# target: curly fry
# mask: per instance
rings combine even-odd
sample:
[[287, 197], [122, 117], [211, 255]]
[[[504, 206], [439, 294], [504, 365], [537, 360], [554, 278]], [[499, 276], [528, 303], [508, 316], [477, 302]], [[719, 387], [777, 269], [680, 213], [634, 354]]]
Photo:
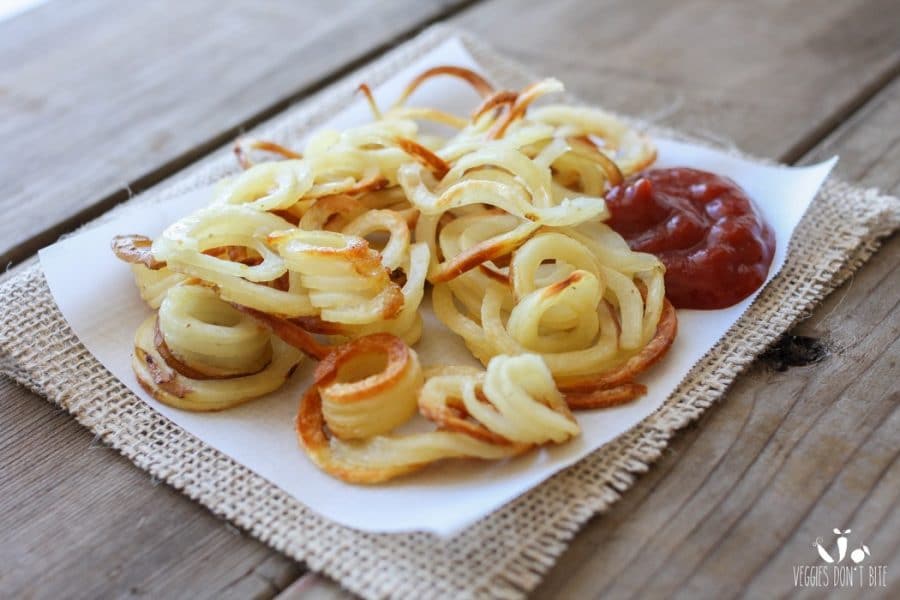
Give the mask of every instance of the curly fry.
[[494, 88], [488, 81], [479, 74], [469, 69], [456, 66], [445, 65], [435, 67], [428, 69], [419, 75], [410, 82], [404, 91], [394, 104], [394, 106], [401, 106], [418, 87], [427, 80], [440, 75], [447, 75], [459, 78], [470, 84], [482, 97], [486, 97], [493, 92]]
[[546, 79], [525, 87], [519, 95], [512, 107], [495, 125], [488, 134], [488, 139], [501, 139], [510, 125], [515, 121], [524, 117], [529, 106], [540, 97], [548, 93], [559, 92], [563, 90], [562, 84], [557, 79]]
[[288, 159], [296, 159], [303, 158], [301, 154], [274, 142], [259, 139], [249, 138], [240, 138], [235, 141], [233, 151], [240, 166], [245, 170], [250, 168], [254, 163], [250, 160], [248, 150], [255, 149], [273, 153]]
[[513, 105], [519, 97], [518, 92], [506, 90], [501, 90], [485, 98], [479, 106], [475, 109], [471, 115], [471, 120], [475, 121], [483, 115], [493, 109], [506, 105]]
[[420, 163], [430, 170], [437, 179], [441, 179], [450, 171], [450, 166], [442, 159], [431, 151], [415, 141], [405, 138], [399, 137], [394, 140], [402, 150], [414, 158]]
[[157, 260], [153, 255], [151, 250], [152, 240], [146, 236], [134, 234], [135, 235], [119, 235], [114, 237], [111, 243], [111, 247], [115, 255], [121, 260], [130, 264], [141, 264], [152, 270], [158, 270], [166, 267], [166, 262]]
[[629, 403], [647, 393], [647, 387], [641, 384], [624, 384], [617, 387], [606, 389], [600, 389], [587, 392], [564, 392], [565, 401], [571, 410], [588, 410], [610, 408]]
[[237, 310], [250, 316], [271, 329], [274, 334], [290, 345], [300, 350], [309, 357], [318, 360], [322, 360], [331, 352], [331, 348], [317, 341], [299, 324], [291, 320], [279, 317], [241, 305], [232, 303]]
[[363, 83], [358, 86], [357, 91], [363, 94], [375, 119], [380, 120], [383, 116], [376, 102], [373, 93], [367, 83]]
[[677, 317], [674, 306], [666, 298], [663, 305], [663, 310], [654, 336], [647, 345], [617, 368], [599, 377], [572, 379], [559, 382], [560, 388], [563, 392], [577, 394], [594, 392], [598, 390], [608, 390], [630, 384], [636, 376], [648, 369], [666, 354], [674, 341], [677, 334]]

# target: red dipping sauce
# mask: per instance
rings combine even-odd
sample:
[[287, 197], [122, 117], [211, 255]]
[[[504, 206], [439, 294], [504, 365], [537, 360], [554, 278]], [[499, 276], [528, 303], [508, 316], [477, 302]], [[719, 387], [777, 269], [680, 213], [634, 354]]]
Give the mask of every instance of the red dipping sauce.
[[774, 235], [744, 191], [730, 179], [707, 172], [688, 168], [650, 170], [631, 177], [625, 183], [610, 190], [606, 198], [612, 218], [606, 223], [625, 238], [632, 250], [655, 254], [666, 266], [665, 280], [667, 296], [676, 308], [717, 309], [732, 306], [756, 291], [765, 280], [773, 259], [775, 247]]

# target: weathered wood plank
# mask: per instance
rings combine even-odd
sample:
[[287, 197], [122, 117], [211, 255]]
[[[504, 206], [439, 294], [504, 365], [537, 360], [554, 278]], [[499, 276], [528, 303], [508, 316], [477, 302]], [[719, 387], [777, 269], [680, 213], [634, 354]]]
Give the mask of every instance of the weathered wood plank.
[[0, 264], [22, 260], [63, 233], [194, 160], [233, 137], [239, 128], [288, 105], [346, 67], [464, 4], [467, 0], [392, 0], [376, 5], [360, 0], [316, 0], [303, 3], [241, 0], [224, 3], [212, 0], [160, 4], [149, 2], [125, 3], [108, 0], [87, 0], [80, 2], [50, 2], [0, 25], [0, 137], [8, 141], [0, 147], [0, 208], [6, 216], [0, 226]]
[[274, 596], [301, 572], [300, 566], [229, 526], [166, 485], [160, 485], [113, 450], [99, 444], [67, 414], [4, 378], [0, 380], [0, 462], [2, 466], [0, 509], [3, 542], [0, 546], [0, 596], [37, 598], [135, 596], [262, 598]]
[[[593, 521], [577, 538], [534, 597], [718, 597], [735, 595], [746, 587], [748, 597], [772, 597], [793, 592], [792, 564], [813, 562], [811, 542], [837, 526], [852, 527], [864, 538], [882, 540], [880, 561], [896, 565], [900, 528], [889, 533], [884, 526], [896, 520], [898, 452], [896, 360], [900, 317], [895, 301], [900, 296], [899, 239], [895, 239], [847, 286], [832, 296], [799, 331], [823, 336], [832, 352], [823, 363], [778, 374], [762, 363], [740, 379], [723, 403], [675, 441], [664, 459], [607, 515]], [[731, 4], [692, 2], [670, 11], [644, 3], [630, 13], [599, 2], [575, 12], [559, 3], [533, 3], [530, 11], [517, 3], [516, 24], [501, 29], [490, 26], [511, 4], [502, 0], [477, 7], [460, 17], [505, 51], [567, 81], [580, 94], [631, 114], [658, 115], [662, 123], [727, 139], [752, 152], [793, 161], [897, 73], [900, 14], [895, 3], [872, 1], [817, 6], [813, 14], [808, 3]], [[858, 116], [817, 147], [807, 160], [842, 153], [839, 174], [898, 192], [900, 82], [868, 101]], [[862, 71], [835, 65], [860, 64]]]
[[[607, 513], [589, 522], [535, 593], [534, 598], [663, 597], [781, 597], [794, 594], [792, 565], [816, 563], [811, 544], [819, 535], [828, 541], [833, 527], [850, 527], [870, 546], [877, 561], [894, 566], [900, 556], [900, 481], [897, 360], [900, 331], [900, 238], [895, 236], [850, 283], [831, 295], [795, 333], [823, 338], [829, 353], [823, 363], [777, 372], [764, 361], [742, 376], [724, 400], [698, 422], [677, 435], [664, 457]], [[900, 194], [900, 80], [871, 97], [896, 72], [900, 17], [887, 2], [858, 2], [816, 7], [816, 14], [800, 20], [809, 3], [769, 3], [765, 8], [693, 2], [671, 10], [645, 2], [620, 11], [611, 4], [530, 3], [495, 1], [462, 14], [459, 20], [540, 73], [558, 76], [580, 95], [626, 113], [659, 117], [659, 123], [731, 140], [746, 150], [784, 160], [809, 162], [840, 153], [839, 175]], [[305, 575], [296, 588], [313, 597], [344, 598], [337, 585], [317, 575]], [[836, 72], [834, 64], [866, 63], [865, 73]], [[861, 105], [861, 109], [824, 141], [822, 135]], [[900, 580], [894, 572], [885, 597], [895, 597]], [[297, 597], [293, 586], [284, 593], [285, 600]]]
[[353, 600], [356, 595], [344, 589], [325, 577], [315, 573], [309, 572], [298, 579], [285, 589], [277, 596], [277, 600]]
[[[900, 354], [900, 237], [896, 236], [849, 282], [829, 297], [794, 333], [822, 339], [828, 354], [823, 362], [778, 373], [764, 361], [740, 378], [723, 402], [713, 408], [697, 423], [676, 437], [666, 455], [606, 514], [592, 521], [578, 537], [536, 593], [535, 598], [595, 596], [635, 597], [730, 597], [742, 592], [748, 597], [779, 597], [794, 593], [792, 565], [817, 563], [811, 545], [818, 536], [830, 541], [833, 527], [849, 528], [872, 548], [874, 563], [895, 565], [900, 557], [900, 529], [897, 508], [900, 497], [900, 410], [900, 383], [897, 378], [897, 361]], [[842, 155], [839, 174], [898, 193], [900, 181], [897, 171], [900, 134], [893, 125], [900, 116], [900, 80], [896, 81], [805, 158], [809, 162], [837, 152]], [[900, 585], [900, 578], [888, 569], [892, 586]]]
[[[795, 9], [772, 6], [761, 9], [726, 7], [713, 20], [718, 30], [706, 38], [698, 28], [692, 29], [675, 14], [681, 12], [661, 3], [630, 5], [620, 2], [594, 6], [578, 5], [576, 18], [564, 14], [572, 6], [565, 2], [523, 7], [506, 2], [489, 4], [484, 13], [479, 7], [466, 16], [504, 50], [533, 64], [538, 71], [559, 76], [584, 96], [623, 111], [646, 115], [666, 109], [665, 123], [700, 131], [704, 129], [726, 134], [747, 149], [771, 156], [788, 156], [807, 146], [822, 126], [854, 107], [892, 71], [891, 20], [883, 17], [891, 6], [874, 2], [846, 3], [830, 7], [818, 6], [813, 19], [798, 19]], [[689, 518], [667, 506], [683, 504], [698, 524], [704, 511], [729, 511], [717, 521], [741, 528], [740, 508], [754, 495], [763, 491], [739, 486], [732, 471], [743, 466], [778, 483], [789, 476], [770, 460], [790, 460], [785, 444], [812, 444], [805, 438], [818, 436], [816, 426], [800, 441], [782, 432], [769, 446], [767, 433], [783, 419], [773, 401], [790, 397], [795, 392], [800, 399], [798, 416], [815, 415], [817, 405], [804, 406], [806, 396], [792, 372], [810, 373], [819, 367], [808, 367], [777, 376], [761, 370], [742, 380], [726, 401], [696, 426], [677, 438], [670, 457], [662, 460], [609, 514], [593, 521], [556, 568], [538, 595], [598, 595], [603, 590], [623, 595], [631, 588], [606, 579], [619, 571], [636, 578], [644, 556], [670, 521]], [[69, 520], [86, 522], [51, 559], [65, 563], [56, 566], [59, 582], [67, 571], [71, 581], [83, 574], [78, 562], [82, 549], [96, 546], [103, 540], [128, 538], [96, 518], [106, 514], [94, 508], [95, 496], [109, 489], [120, 490], [126, 513], [148, 510], [187, 515], [182, 522], [212, 521], [208, 529], [190, 529], [180, 533], [161, 527], [159, 536], [147, 531], [143, 548], [156, 548], [158, 552], [137, 551], [123, 542], [106, 559], [118, 567], [122, 579], [113, 579], [105, 591], [123, 593], [133, 584], [151, 594], [199, 592], [218, 575], [220, 581], [228, 580], [222, 573], [248, 572], [257, 565], [279, 560], [264, 552], [243, 563], [250, 539], [237, 543], [211, 542], [218, 552], [205, 555], [196, 540], [216, 534], [216, 522], [201, 509], [162, 486], [150, 487], [143, 475], [108, 450], [99, 451], [101, 458], [79, 463], [76, 456], [32, 452], [31, 461], [57, 465], [42, 472], [72, 483], [70, 489], [43, 506], [53, 513], [70, 504]], [[53, 437], [54, 443], [70, 448], [68, 439], [89, 435], [62, 414], [54, 426], [42, 426], [42, 409], [54, 412], [41, 400], [29, 394], [0, 392], [4, 408], [0, 424], [4, 424], [7, 400], [26, 411], [11, 423], [39, 423], [17, 440]], [[665, 572], [667, 558], [647, 553], [648, 564], [660, 563], [662, 585], [682, 593], [695, 583], [703, 583], [720, 539], [711, 539], [725, 530], [706, 528], [704, 540], [695, 540], [683, 547], [673, 534], [660, 541], [673, 551], [703, 549], [712, 559], [696, 558], [688, 566], [700, 565], [695, 576], [686, 571]], [[771, 567], [756, 564], [747, 584], [763, 591], [783, 585], [780, 558], [773, 558]], [[896, 472], [889, 467], [859, 512], [870, 515], [869, 507], [887, 507], [896, 496], [888, 474]], [[17, 476], [13, 502], [26, 503], [43, 489], [22, 473], [41, 472], [31, 465]], [[880, 516], [875, 510], [873, 520], [882, 522], [880, 534], [872, 538], [873, 543], [897, 546], [889, 530], [896, 531], [896, 511]], [[855, 459], [844, 457], [845, 464], [870, 464], [867, 454], [884, 446], [884, 433], [863, 444]], [[185, 581], [181, 574], [219, 562], [228, 565], [195, 585]], [[746, 463], [731, 449], [738, 447], [768, 449], [761, 467]], [[28, 560], [16, 562], [34, 580], [43, 566], [34, 550]], [[768, 524], [758, 526], [769, 554], [790, 546], [773, 541]], [[82, 480], [78, 471], [109, 470], [111, 481], [99, 482]], [[706, 19], [709, 2], [694, 2], [683, 6], [696, 19]], [[723, 505], [693, 507], [708, 491], [726, 499]], [[744, 70], [711, 84], [707, 78], [728, 67]], [[8, 454], [22, 454], [21, 447], [0, 446], [0, 464], [6, 464]], [[878, 466], [858, 484], [870, 488], [879, 471]], [[845, 365], [838, 371], [844, 379], [857, 377], [858, 371]], [[613, 61], [644, 66], [636, 75], [631, 68], [617, 68]], [[761, 39], [764, 30], [769, 49], [754, 48], [750, 42]], [[845, 45], [852, 60], [842, 61], [833, 54]], [[124, 480], [141, 489], [128, 501]], [[831, 508], [820, 503], [813, 509], [828, 512], [823, 518], [830, 523]], [[179, 575], [170, 582], [161, 581], [170, 567]], [[831, 482], [850, 477], [853, 471], [846, 467]], [[704, 51], [680, 48], [686, 38]], [[274, 569], [290, 577], [290, 563]], [[858, 287], [862, 277], [878, 267], [868, 266], [856, 279]], [[856, 304], [857, 310], [876, 312], [873, 306]], [[776, 15], [763, 24], [757, 14]], [[846, 318], [845, 307], [838, 307], [835, 316]], [[604, 64], [595, 60], [601, 51], [607, 53]], [[100, 591], [100, 583], [87, 583], [86, 588]], [[691, 577], [690, 581], [679, 587], [675, 579]], [[127, 517], [118, 516], [107, 520], [122, 524]], [[676, 51], [686, 66], [680, 66], [672, 53]], [[843, 508], [840, 493], [831, 500]], [[114, 470], [117, 463], [132, 479]], [[683, 467], [677, 455], [690, 456]], [[870, 372], [879, 373], [883, 366], [873, 365]], [[169, 554], [163, 549], [167, 543], [175, 549]], [[875, 260], [883, 262], [888, 247]], [[115, 504], [102, 505], [115, 514]], [[10, 518], [19, 519], [22, 513], [13, 511]], [[800, 419], [795, 416], [789, 423], [795, 427]], [[842, 484], [833, 482], [832, 487], [840, 492]], [[206, 557], [206, 562], [195, 562], [194, 557]], [[1, 570], [3, 586], [9, 577]], [[740, 51], [743, 46], [751, 47], [749, 54]], [[822, 91], [828, 77], [831, 87]], [[768, 72], [765, 63], [776, 63]], [[673, 533], [693, 531], [684, 527]], [[828, 455], [813, 444], [810, 448]], [[644, 62], [631, 63], [631, 56]], [[153, 512], [153, 519], [165, 518]], [[506, 13], [493, 7], [506, 7]], [[149, 586], [134, 583], [150, 581]], [[235, 568], [233, 560], [244, 566]], [[253, 590], [268, 590], [264, 585]]]
[[659, 0], [636, 3], [623, 0], [582, 1], [492, 0], [463, 13], [453, 20], [479, 34], [500, 50], [541, 74], [558, 77], [580, 96], [626, 114], [641, 116], [718, 140], [731, 140], [753, 154], [794, 161], [874, 92], [900, 72], [900, 12], [895, 0], [859, 0], [814, 5], [804, 0], [754, 2], [695, 0], [673, 4]]
[[[792, 566], [817, 563], [811, 545], [818, 536], [828, 541], [833, 527], [852, 528], [857, 541], [869, 544], [876, 564], [896, 565], [900, 555], [900, 415], [900, 385], [897, 362], [900, 355], [900, 236], [896, 236], [849, 282], [829, 297], [794, 333], [821, 339], [828, 352], [822, 363], [776, 372], [772, 362], [761, 361], [739, 380], [721, 403], [708, 411], [701, 420], [676, 436], [666, 453], [608, 513], [593, 520], [577, 537], [533, 597], [538, 598], [627, 597], [734, 597], [781, 597], [794, 594]], [[805, 158], [806, 162], [841, 153], [840, 174], [900, 194], [900, 133], [891, 125], [900, 119], [900, 83], [899, 79]], [[333, 582], [308, 574], [278, 598], [320, 597], [346, 598]], [[888, 568], [890, 588], [881, 590], [886, 598], [900, 586], [900, 577]]]
[[[151, 182], [203, 152], [202, 147], [233, 135], [233, 127], [263, 117], [270, 107], [288, 103], [400, 36], [404, 36], [464, 2], [441, 0], [432, 2], [394, 1], [380, 4], [376, 10], [364, 2], [322, 2], [303, 5], [199, 2], [162, 9], [93, 0], [76, 4], [56, 2], [0, 25], [0, 131], [18, 142], [0, 151], [0, 201], [27, 207], [0, 227], [0, 254], [32, 232], [31, 226], [70, 230], [66, 217], [99, 198], [101, 206], [117, 199], [116, 188], [136, 178]], [[166, 486], [156, 484], [113, 451], [96, 445], [90, 433], [45, 400], [0, 378], [0, 527], [4, 532], [0, 553], [0, 597], [106, 597], [114, 595], [257, 598], [272, 597], [303, 571], [301, 566], [238, 532]], [[194, 34], [170, 55], [168, 48], [189, 30]], [[31, 192], [39, 183], [48, 194], [38, 198]], [[142, 41], [128, 52], [123, 49], [137, 35]], [[96, 105], [81, 106], [90, 98]]]

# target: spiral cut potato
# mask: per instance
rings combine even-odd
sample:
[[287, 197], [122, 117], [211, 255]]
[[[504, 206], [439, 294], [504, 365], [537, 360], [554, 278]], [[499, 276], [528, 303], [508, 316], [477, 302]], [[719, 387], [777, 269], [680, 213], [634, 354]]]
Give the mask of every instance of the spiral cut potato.
[[[399, 339], [386, 333], [362, 337], [334, 350], [316, 369], [314, 381], [302, 399], [296, 423], [300, 443], [314, 463], [333, 476], [352, 483], [375, 484], [421, 469], [433, 462], [449, 458], [503, 459], [544, 444], [562, 443], [579, 434], [579, 428], [542, 360], [535, 355], [497, 356], [488, 365], [486, 373], [472, 368], [446, 367], [433, 371], [425, 381], [415, 352]], [[435, 431], [402, 435], [390, 433], [411, 418], [418, 411], [438, 426]]]
[[186, 276], [165, 267], [155, 270], [149, 268], [141, 264], [132, 264], [131, 269], [141, 297], [150, 308], [158, 309], [170, 288], [184, 281]]
[[[313, 332], [335, 336], [337, 341], [377, 332], [391, 333], [400, 337], [410, 344], [416, 343], [421, 336], [422, 324], [418, 309], [424, 296], [426, 278], [429, 262], [429, 250], [426, 244], [412, 244], [408, 221], [401, 212], [384, 209], [370, 209], [355, 199], [342, 195], [320, 199], [303, 216], [298, 227], [311, 232], [335, 231], [331, 238], [341, 233], [345, 239], [376, 237], [380, 241], [379, 250], [370, 249], [369, 256], [379, 256], [381, 264], [387, 271], [394, 285], [390, 285], [390, 309], [397, 308], [398, 290], [401, 297], [398, 311], [392, 315], [385, 314], [377, 320], [367, 319], [363, 322], [355, 323], [337, 318], [334, 314], [303, 319], [304, 326]], [[303, 237], [313, 234], [296, 233], [292, 235]], [[371, 271], [381, 273], [375, 266], [370, 264]], [[329, 284], [330, 289], [340, 287]]]
[[[674, 310], [665, 302], [662, 264], [652, 255], [632, 252], [618, 235], [598, 223], [589, 236], [574, 228], [539, 232], [511, 253], [507, 269], [483, 265], [448, 282], [435, 285], [432, 303], [437, 317], [464, 340], [473, 354], [486, 365], [493, 356], [537, 353], [543, 358], [561, 389], [572, 390], [570, 405], [577, 408], [604, 407], [630, 400], [646, 391], [632, 380], [667, 351], [676, 333]], [[441, 248], [451, 251], [467, 242], [449, 236]], [[465, 229], [457, 235], [464, 238]]]
[[423, 244], [411, 245], [400, 272], [405, 279], [400, 290], [402, 297], [402, 306], [395, 316], [357, 325], [325, 321], [317, 318], [300, 319], [304, 328], [311, 332], [328, 335], [338, 342], [374, 333], [388, 333], [398, 336], [408, 344], [413, 345], [420, 339], [422, 332], [422, 319], [418, 309], [424, 297], [429, 253], [427, 246]]
[[[564, 90], [556, 79], [541, 80], [520, 90], [498, 90], [477, 73], [455, 66], [438, 66], [415, 77], [395, 102], [381, 108], [366, 84], [359, 88], [372, 110], [373, 122], [341, 131], [320, 130], [297, 150], [271, 140], [241, 138], [233, 146], [241, 171], [217, 183], [211, 204], [173, 223], [155, 240], [133, 234], [115, 238], [112, 250], [131, 267], [142, 298], [157, 312], [136, 331], [134, 369], [140, 382], [159, 400], [187, 410], [218, 410], [277, 390], [305, 354], [320, 363], [300, 406], [296, 427], [303, 447], [314, 462], [330, 474], [350, 482], [376, 484], [446, 458], [503, 459], [545, 444], [563, 443], [580, 432], [570, 410], [608, 407], [632, 400], [647, 391], [636, 379], [668, 350], [678, 329], [674, 311], [665, 298], [662, 263], [651, 255], [633, 252], [603, 221], [610, 217], [603, 197], [629, 175], [651, 165], [657, 155], [651, 140], [603, 110], [557, 104], [537, 108], [536, 101]], [[426, 283], [432, 284], [435, 316], [462, 339], [487, 370], [447, 366], [424, 373], [411, 346], [420, 339]], [[482, 99], [467, 115], [414, 105], [416, 89], [441, 76], [468, 84]], [[433, 432], [401, 434], [396, 431], [418, 414], [434, 424]], [[431, 134], [434, 124], [450, 135]]]
[[[359, 196], [396, 185], [396, 172], [401, 165], [409, 160], [409, 156], [397, 142], [397, 138], [415, 138], [418, 134], [418, 126], [410, 119], [392, 118], [340, 132], [329, 130], [320, 131], [310, 139], [304, 152], [300, 153], [273, 142], [262, 140], [239, 140], [235, 146], [235, 154], [246, 171], [220, 185], [217, 191], [216, 202], [224, 204], [248, 204], [262, 210], [281, 211], [290, 219], [297, 220], [319, 199], [342, 195]], [[248, 154], [253, 148], [276, 154], [289, 159], [275, 162], [254, 163]]]
[[292, 273], [298, 274], [300, 283], [308, 293], [310, 302], [324, 320], [339, 323], [357, 325], [394, 317], [403, 307], [403, 296], [398, 285], [390, 280], [389, 273], [382, 263], [379, 254], [371, 249], [363, 238], [326, 231], [308, 231], [296, 229], [270, 235], [269, 242], [278, 252]]
[[[535, 111], [539, 118], [528, 116], [528, 108], [538, 97], [563, 90], [560, 82], [550, 79], [532, 85], [519, 92], [488, 92], [469, 123], [435, 152], [407, 144], [407, 150], [418, 159], [400, 166], [396, 177], [413, 207], [421, 211], [415, 231], [417, 241], [428, 243], [431, 251], [430, 282], [443, 283], [457, 277], [488, 260], [507, 255], [543, 227], [569, 227], [609, 218], [603, 196], [611, 187], [622, 183], [624, 175], [649, 165], [656, 158], [653, 143], [608, 114], [598, 110], [569, 107], [551, 107]], [[481, 227], [482, 238], [449, 254], [443, 247], [441, 232], [461, 219], [466, 219], [458, 228], [470, 227], [474, 220], [489, 220], [491, 224]], [[483, 84], [472, 84], [484, 92]], [[495, 219], [497, 213], [508, 218]], [[395, 106], [388, 116], [397, 112]]]
[[136, 332], [133, 368], [142, 386], [158, 401], [178, 408], [197, 411], [223, 410], [277, 390], [291, 374], [302, 358], [302, 353], [220, 299], [212, 289], [199, 285], [179, 284], [169, 289], [159, 308], [159, 313], [146, 319]]

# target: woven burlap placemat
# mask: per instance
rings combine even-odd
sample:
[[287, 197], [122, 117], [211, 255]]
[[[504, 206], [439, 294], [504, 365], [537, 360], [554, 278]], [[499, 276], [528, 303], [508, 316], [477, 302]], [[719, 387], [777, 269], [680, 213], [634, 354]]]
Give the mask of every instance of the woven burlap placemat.
[[[0, 371], [61, 406], [104, 441], [143, 468], [276, 549], [339, 581], [343, 586], [365, 597], [520, 597], [535, 587], [587, 518], [607, 508], [659, 456], [675, 431], [699, 416], [763, 350], [861, 265], [878, 247], [880, 238], [900, 225], [900, 200], [848, 185], [832, 179], [826, 183], [794, 235], [786, 265], [729, 333], [700, 361], [661, 408], [623, 436], [448, 541], [426, 534], [369, 534], [343, 527], [317, 516], [273, 484], [177, 427], [134, 395], [82, 346], [56, 307], [39, 264], [29, 268], [0, 286]], [[257, 134], [289, 144], [353, 100], [355, 85], [364, 80], [375, 85], [451, 36], [458, 35], [495, 83], [516, 89], [536, 78], [463, 33], [439, 25], [259, 128]], [[223, 149], [128, 203], [158, 203], [208, 183], [235, 169], [233, 157]], [[645, 126], [651, 134], [686, 137]]]

